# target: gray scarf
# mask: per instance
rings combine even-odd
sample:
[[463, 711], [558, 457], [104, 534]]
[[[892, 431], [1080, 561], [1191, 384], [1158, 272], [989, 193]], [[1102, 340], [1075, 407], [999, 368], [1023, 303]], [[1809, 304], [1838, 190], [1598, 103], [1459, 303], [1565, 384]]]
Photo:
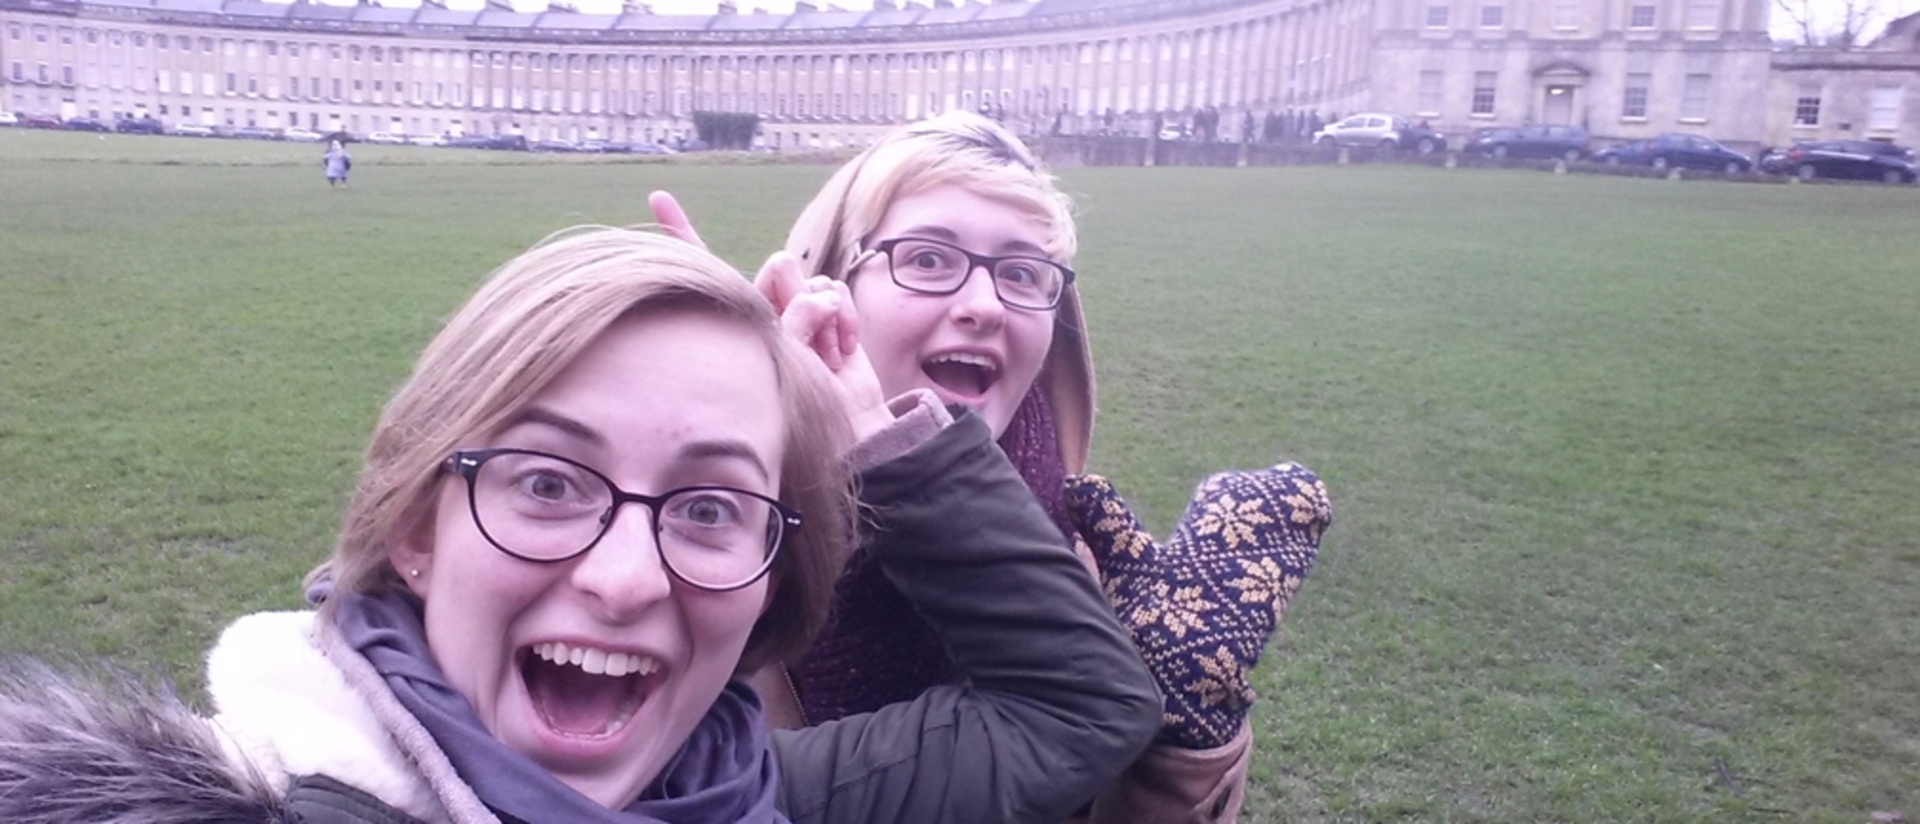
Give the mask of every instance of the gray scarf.
[[346, 641], [380, 673], [397, 700], [426, 727], [462, 779], [503, 820], [537, 824], [740, 824], [783, 824], [788, 820], [773, 806], [778, 770], [767, 744], [762, 706], [756, 694], [741, 681], [731, 682], [702, 719], [678, 754], [635, 802], [623, 810], [608, 810], [567, 786], [532, 761], [500, 744], [483, 726], [464, 697], [445, 682], [426, 649], [421, 602], [407, 592], [375, 596], [333, 592], [338, 600], [337, 627]]

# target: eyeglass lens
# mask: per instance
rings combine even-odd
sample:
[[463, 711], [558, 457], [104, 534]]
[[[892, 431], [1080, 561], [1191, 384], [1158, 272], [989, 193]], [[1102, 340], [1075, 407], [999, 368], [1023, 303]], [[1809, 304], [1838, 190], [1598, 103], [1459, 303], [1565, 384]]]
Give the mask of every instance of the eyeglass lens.
[[1042, 258], [1023, 256], [995, 257], [979, 255], [945, 242], [918, 238], [899, 238], [888, 241], [888, 257], [893, 277], [903, 288], [937, 294], [947, 294], [958, 290], [976, 265], [988, 265], [997, 294], [1003, 302], [1022, 308], [1045, 309], [1055, 306], [1066, 283], [1065, 270], [1057, 264]]
[[[470, 473], [472, 513], [485, 536], [504, 552], [532, 561], [558, 561], [578, 555], [598, 543], [618, 514], [613, 505], [621, 496], [602, 475], [570, 460], [534, 452], [503, 452], [488, 456]], [[664, 498], [635, 501], [647, 505], [658, 547], [667, 568], [689, 583], [706, 588], [730, 588], [752, 581], [764, 570], [782, 534], [783, 522], [772, 501], [750, 492], [723, 487], [692, 487], [671, 491]]]

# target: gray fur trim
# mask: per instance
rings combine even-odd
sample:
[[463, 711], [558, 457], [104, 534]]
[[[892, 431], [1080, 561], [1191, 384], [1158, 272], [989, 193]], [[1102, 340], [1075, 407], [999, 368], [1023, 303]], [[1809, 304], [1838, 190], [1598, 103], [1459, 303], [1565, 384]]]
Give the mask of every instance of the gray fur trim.
[[9, 824], [287, 824], [295, 820], [263, 775], [229, 762], [213, 727], [179, 700], [168, 686], [101, 665], [64, 670], [28, 658], [0, 656], [0, 821]]

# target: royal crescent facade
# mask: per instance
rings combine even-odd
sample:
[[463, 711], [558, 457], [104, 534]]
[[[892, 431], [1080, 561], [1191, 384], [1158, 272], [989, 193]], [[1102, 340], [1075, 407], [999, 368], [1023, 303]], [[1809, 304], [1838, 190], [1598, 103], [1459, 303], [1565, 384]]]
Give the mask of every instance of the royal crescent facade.
[[954, 108], [985, 110], [1027, 132], [1148, 134], [1156, 123], [1189, 122], [1195, 112], [1217, 111], [1223, 140], [1281, 113], [1324, 118], [1360, 111], [1386, 111], [1423, 119], [1457, 139], [1479, 126], [1551, 122], [1584, 125], [1600, 144], [1672, 131], [1697, 132], [1746, 150], [1804, 139], [1865, 137], [1920, 144], [1920, 15], [1903, 19], [1866, 50], [1780, 49], [1768, 40], [1769, 0], [1057, 0], [981, 2], [884, 0], [870, 12], [802, 4], [792, 13], [651, 14], [641, 6], [616, 14], [587, 14], [555, 6], [545, 11], [258, 2], [254, 0], [0, 0], [0, 109], [67, 116], [153, 116], [164, 122], [406, 135], [522, 134], [532, 139], [655, 141], [691, 135], [693, 111], [750, 112], [761, 117], [760, 143], [768, 149], [860, 145], [891, 126]]

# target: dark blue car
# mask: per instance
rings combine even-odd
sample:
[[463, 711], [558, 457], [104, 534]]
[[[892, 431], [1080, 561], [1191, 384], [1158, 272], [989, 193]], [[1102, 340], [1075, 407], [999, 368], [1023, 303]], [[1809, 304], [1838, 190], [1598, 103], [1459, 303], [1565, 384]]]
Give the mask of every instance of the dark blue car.
[[1650, 139], [1618, 145], [1595, 153], [1593, 160], [1604, 164], [1648, 166], [1656, 169], [1685, 168], [1721, 171], [1731, 174], [1748, 172], [1753, 166], [1752, 160], [1745, 155], [1727, 148], [1713, 140], [1695, 135], [1668, 133]]
[[1514, 158], [1531, 158], [1562, 159], [1568, 162], [1578, 161], [1587, 156], [1590, 139], [1586, 129], [1577, 126], [1537, 124], [1520, 127], [1489, 127], [1477, 129], [1463, 149], [1468, 153], [1499, 159]]
[[1887, 142], [1858, 140], [1839, 140], [1799, 143], [1785, 151], [1769, 155], [1762, 163], [1763, 170], [1778, 174], [1788, 174], [1809, 180], [1817, 178], [1837, 178], [1875, 180], [1890, 183], [1911, 183], [1920, 178], [1920, 167], [1915, 167], [1913, 151]]

